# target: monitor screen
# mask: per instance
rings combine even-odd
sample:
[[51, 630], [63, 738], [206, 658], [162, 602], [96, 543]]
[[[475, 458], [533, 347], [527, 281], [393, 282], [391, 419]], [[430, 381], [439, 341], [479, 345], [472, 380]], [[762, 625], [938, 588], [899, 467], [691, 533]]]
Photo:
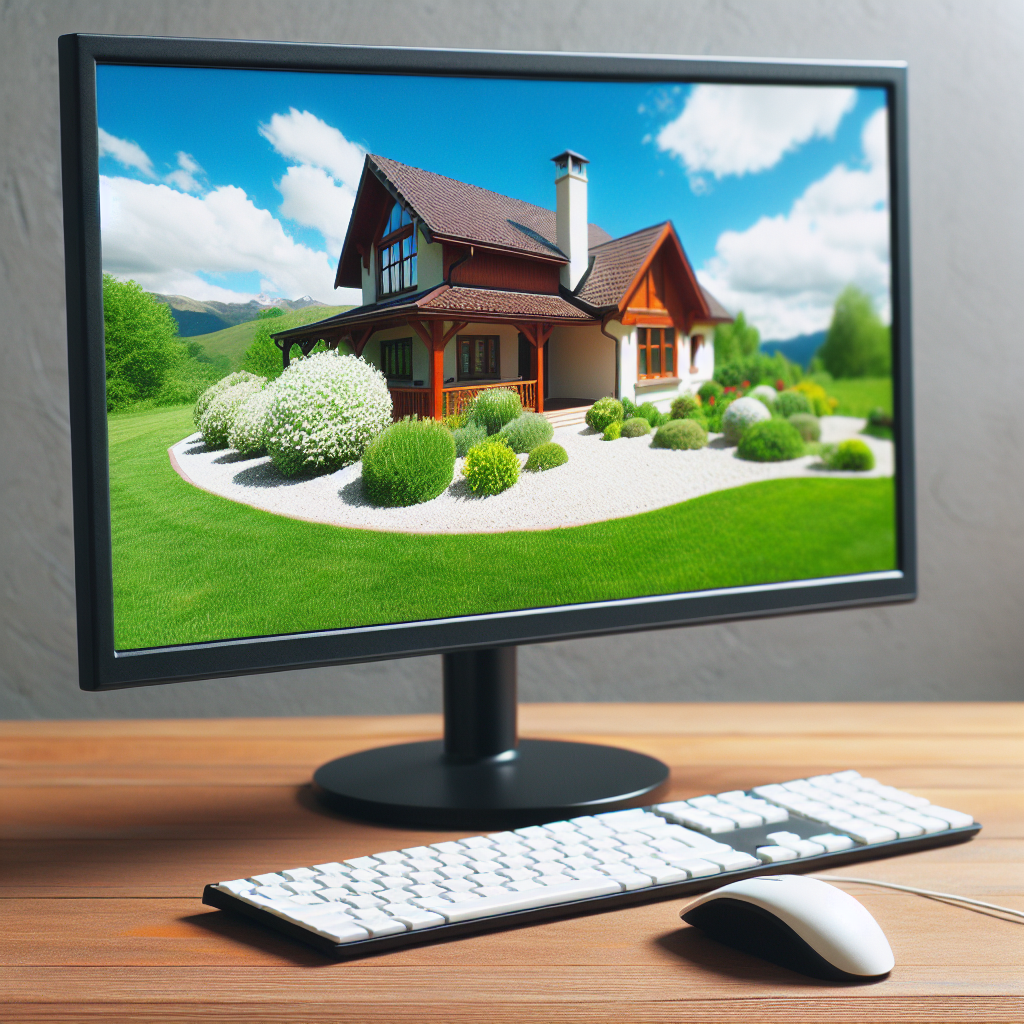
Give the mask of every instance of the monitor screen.
[[93, 688], [539, 640], [910, 597], [914, 591], [903, 67], [361, 49], [336, 47], [76, 37], [63, 45], [65, 183], [76, 488], [83, 685]]

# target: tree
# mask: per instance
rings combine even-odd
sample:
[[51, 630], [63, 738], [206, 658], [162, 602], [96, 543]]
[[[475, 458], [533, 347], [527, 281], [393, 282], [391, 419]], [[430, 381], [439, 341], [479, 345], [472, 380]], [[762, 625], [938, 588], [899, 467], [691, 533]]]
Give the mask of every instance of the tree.
[[[286, 314], [288, 320], [284, 325], [269, 311], [264, 311], [267, 315], [257, 317], [260, 321], [250, 345], [246, 350], [241, 360], [240, 369], [274, 380], [283, 372], [283, 362], [281, 350], [276, 345], [271, 335], [290, 328], [314, 322], [324, 318], [324, 307], [312, 306]], [[324, 343], [318, 341], [311, 353], [325, 350]], [[291, 349], [291, 359], [301, 358], [297, 346]]]
[[732, 323], [719, 324], [715, 327], [714, 338], [715, 360], [716, 364], [734, 363], [757, 354], [760, 346], [760, 336], [757, 328], [747, 323], [744, 312], [740, 311]]
[[257, 314], [257, 319], [261, 320], [279, 317], [284, 315], [284, 311], [280, 307], [272, 306], [271, 308], [259, 310]]
[[158, 301], [133, 280], [120, 281], [110, 274], [103, 274], [103, 305], [108, 409], [151, 398], [157, 394], [169, 369], [179, 359], [181, 346], [177, 337], [178, 327], [168, 306]]
[[833, 317], [824, 343], [815, 355], [834, 378], [865, 377], [885, 377], [891, 374], [891, 353], [890, 330], [883, 324], [875, 311], [871, 298], [853, 284], [846, 287], [836, 300]]

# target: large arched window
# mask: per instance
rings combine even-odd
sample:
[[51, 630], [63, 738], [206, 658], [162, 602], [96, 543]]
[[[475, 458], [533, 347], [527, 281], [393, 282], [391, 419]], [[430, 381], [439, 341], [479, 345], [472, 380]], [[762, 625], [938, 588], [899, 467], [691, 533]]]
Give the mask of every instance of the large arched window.
[[392, 207], [378, 244], [378, 298], [415, 288], [417, 280], [416, 229], [409, 212], [397, 201]]

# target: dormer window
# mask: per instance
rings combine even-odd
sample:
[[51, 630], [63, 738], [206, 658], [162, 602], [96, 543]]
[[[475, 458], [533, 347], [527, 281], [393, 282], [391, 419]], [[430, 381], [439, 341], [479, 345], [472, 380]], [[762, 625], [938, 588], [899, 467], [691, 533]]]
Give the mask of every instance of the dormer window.
[[378, 298], [414, 289], [417, 282], [417, 264], [416, 229], [409, 211], [397, 202], [392, 207], [378, 244]]

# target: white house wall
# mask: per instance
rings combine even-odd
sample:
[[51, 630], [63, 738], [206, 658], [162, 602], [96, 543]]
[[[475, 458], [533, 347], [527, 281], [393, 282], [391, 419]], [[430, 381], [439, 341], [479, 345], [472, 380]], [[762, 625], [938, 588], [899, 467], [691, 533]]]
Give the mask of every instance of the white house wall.
[[714, 352], [714, 326], [695, 324], [691, 331], [691, 336], [701, 334], [704, 338], [704, 343], [698, 351], [696, 363], [697, 372], [691, 375], [691, 383], [697, 387], [713, 377], [715, 367]]
[[549, 398], [572, 398], [593, 400], [615, 394], [615, 347], [613, 341], [601, 333], [597, 325], [585, 327], [555, 327], [548, 343], [549, 351], [548, 379], [549, 383]]
[[[620, 397], [624, 396], [637, 404], [650, 400], [665, 409], [678, 394], [696, 390], [714, 375], [714, 325], [694, 325], [690, 336], [680, 338], [677, 349], [678, 373], [678, 383], [659, 387], [654, 379], [638, 387], [637, 333], [635, 328], [629, 328], [613, 323], [608, 325], [608, 331], [615, 333], [623, 332], [620, 343]], [[696, 366], [697, 372], [691, 374], [689, 361], [690, 337], [696, 334], [703, 334], [705, 341], [698, 352]]]

